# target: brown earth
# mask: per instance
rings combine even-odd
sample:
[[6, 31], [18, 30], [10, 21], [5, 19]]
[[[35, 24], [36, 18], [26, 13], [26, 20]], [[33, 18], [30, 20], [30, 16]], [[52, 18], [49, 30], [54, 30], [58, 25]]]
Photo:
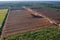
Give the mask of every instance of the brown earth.
[[56, 26], [54, 24], [50, 24], [49, 21], [44, 18], [35, 18], [30, 15], [29, 12], [28, 12], [24, 10], [14, 10], [10, 11], [5, 23], [4, 28], [3, 26], [2, 37], [10, 36], [14, 34], [17, 34], [29, 31], [37, 30], [42, 28], [47, 27]]
[[53, 20], [60, 24], [60, 9], [59, 11], [55, 9], [45, 8], [32, 8], [33, 10], [43, 14], [44, 15]]

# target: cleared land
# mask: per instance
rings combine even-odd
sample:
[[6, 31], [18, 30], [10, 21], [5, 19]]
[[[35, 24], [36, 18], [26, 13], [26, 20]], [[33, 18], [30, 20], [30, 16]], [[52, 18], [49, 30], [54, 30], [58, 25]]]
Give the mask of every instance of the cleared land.
[[42, 14], [54, 21], [58, 24], [60, 24], [60, 11], [52, 9], [46, 8], [31, 8], [34, 10], [41, 14]]
[[2, 36], [2, 37], [11, 36], [11, 35], [25, 32], [29, 31], [36, 30], [43, 28], [47, 26], [47, 27], [54, 26], [56, 25], [52, 24], [51, 24], [48, 22], [49, 21], [44, 18], [35, 18], [30, 15], [29, 12], [28, 12], [24, 10], [13, 10], [11, 11], [10, 11], [7, 19], [5, 23], [5, 25], [3, 29]]

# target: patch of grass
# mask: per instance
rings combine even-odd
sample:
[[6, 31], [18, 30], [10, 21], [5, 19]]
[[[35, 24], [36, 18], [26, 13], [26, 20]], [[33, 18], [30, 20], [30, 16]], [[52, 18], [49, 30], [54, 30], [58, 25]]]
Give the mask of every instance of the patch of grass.
[[4, 20], [6, 14], [8, 9], [0, 9], [0, 28], [1, 28], [3, 20]]
[[3, 40], [60, 40], [60, 27], [47, 27], [49, 28], [45, 28], [40, 30], [29, 32], [28, 32], [21, 34], [15, 35], [3, 38]]

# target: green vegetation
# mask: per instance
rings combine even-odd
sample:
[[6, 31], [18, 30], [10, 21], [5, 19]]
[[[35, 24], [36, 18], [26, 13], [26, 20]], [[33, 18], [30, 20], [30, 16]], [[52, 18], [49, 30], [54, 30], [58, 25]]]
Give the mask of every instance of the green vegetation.
[[21, 34], [11, 36], [3, 38], [2, 40], [60, 40], [60, 27], [47, 27], [49, 28], [44, 28], [40, 30], [29, 32], [28, 32]]
[[1, 33], [3, 22], [7, 13], [8, 9], [0, 9], [0, 35]]
[[58, 9], [60, 9], [60, 5], [57, 5], [49, 4], [47, 7]]
[[34, 8], [40, 8], [40, 7], [44, 8], [48, 5], [47, 4], [41, 3], [38, 3], [34, 4], [30, 6], [27, 7]]
[[39, 7], [46, 8], [51, 8], [56, 9], [60, 9], [60, 5], [58, 4], [54, 5], [56, 4], [52, 4], [44, 3], [37, 3], [39, 4], [35, 4], [29, 7], [35, 8], [33, 7], [37, 8], [41, 8]]
[[0, 9], [0, 29], [3, 21], [3, 19], [4, 19], [7, 12], [7, 9]]

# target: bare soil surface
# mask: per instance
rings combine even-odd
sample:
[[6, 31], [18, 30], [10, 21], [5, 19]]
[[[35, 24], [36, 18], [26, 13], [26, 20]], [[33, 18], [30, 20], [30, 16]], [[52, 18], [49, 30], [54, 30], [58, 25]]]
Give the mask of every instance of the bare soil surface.
[[51, 24], [48, 22], [49, 21], [44, 18], [35, 18], [30, 15], [29, 12], [28, 12], [24, 10], [13, 10], [11, 11], [10, 11], [7, 19], [4, 26], [2, 33], [2, 37], [10, 36], [14, 34], [18, 34], [23, 33], [29, 31], [37, 30], [42, 28], [47, 27], [56, 26], [53, 24]]
[[46, 8], [32, 8], [33, 10], [39, 12], [41, 15], [41, 13], [46, 16], [52, 19], [58, 23], [60, 23], [60, 9], [59, 11], [57, 10]]

